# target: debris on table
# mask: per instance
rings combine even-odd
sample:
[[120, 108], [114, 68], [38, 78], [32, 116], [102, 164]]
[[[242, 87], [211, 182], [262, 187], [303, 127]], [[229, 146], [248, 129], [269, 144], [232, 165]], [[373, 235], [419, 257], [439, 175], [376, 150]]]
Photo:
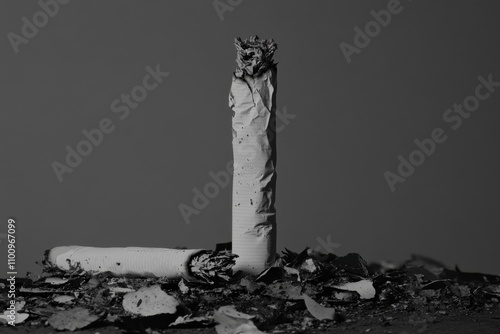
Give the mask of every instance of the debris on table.
[[319, 304], [306, 294], [304, 294], [303, 297], [306, 306], [308, 311], [316, 318], [320, 320], [334, 320], [335, 316], [335, 310], [336, 309], [332, 308], [325, 307]]
[[175, 314], [179, 303], [177, 299], [163, 291], [159, 285], [152, 285], [154, 286], [140, 288], [138, 291], [130, 292], [123, 296], [123, 303], [122, 303], [124, 310], [132, 314], [144, 316], [149, 316], [161, 314]]
[[366, 279], [355, 282], [349, 282], [338, 285], [332, 287], [341, 290], [353, 291], [358, 293], [361, 299], [371, 299], [375, 297], [376, 293], [375, 289], [373, 286], [373, 282], [370, 280]]
[[80, 307], [77, 307], [66, 310], [57, 312], [52, 315], [47, 321], [54, 329], [61, 330], [67, 330], [74, 331], [85, 327], [99, 319], [99, 316], [91, 313], [88, 309]]
[[20, 301], [22, 302], [8, 303], [10, 304], [7, 310], [5, 310], [3, 315], [0, 315], [0, 323], [3, 323], [11, 325], [17, 325], [23, 323], [29, 316], [29, 314], [23, 313], [21, 312], [23, 309], [26, 303], [25, 301]]
[[[16, 322], [18, 327], [42, 328], [49, 326], [55, 330], [73, 331], [88, 328], [96, 329], [112, 325], [125, 331], [165, 333], [174, 328], [211, 328], [219, 333], [288, 333], [312, 330], [332, 330], [352, 326], [357, 323], [390, 326], [399, 321], [420, 330], [452, 314], [466, 316], [472, 312], [500, 317], [500, 276], [476, 273], [466, 273], [448, 268], [422, 257], [415, 257], [400, 265], [369, 265], [356, 253], [339, 256], [332, 254], [318, 254], [307, 249], [299, 253], [285, 250], [270, 267], [257, 275], [230, 271], [230, 258], [222, 254], [208, 257], [206, 252], [191, 262], [196, 269], [188, 274], [197, 276], [196, 280], [163, 276], [155, 277], [117, 276], [116, 272], [107, 271], [93, 272], [82, 268], [78, 263], [64, 270], [47, 262], [41, 276], [19, 279], [16, 296]], [[9, 301], [6, 280], [0, 280], [0, 311], [8, 311]], [[0, 326], [8, 326], [9, 314], [5, 313], [0, 319]], [[221, 272], [215, 269], [219, 263], [228, 264]]]
[[223, 306], [216, 310], [213, 316], [214, 320], [219, 324], [215, 327], [217, 334], [266, 334], [259, 330], [251, 320], [254, 316], [249, 315], [236, 311], [233, 305], [229, 306]]

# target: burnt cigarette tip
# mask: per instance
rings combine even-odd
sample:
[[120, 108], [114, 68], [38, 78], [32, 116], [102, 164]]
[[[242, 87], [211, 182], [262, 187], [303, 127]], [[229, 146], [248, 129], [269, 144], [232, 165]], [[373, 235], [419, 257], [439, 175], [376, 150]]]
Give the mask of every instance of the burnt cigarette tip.
[[235, 38], [235, 44], [237, 51], [237, 59], [236, 57], [237, 68], [234, 75], [240, 78], [246, 75], [257, 77], [259, 76], [270, 68], [277, 65], [276, 64], [273, 59], [273, 55], [277, 48], [277, 43], [272, 39], [261, 39], [256, 35], [244, 40], [240, 38]]

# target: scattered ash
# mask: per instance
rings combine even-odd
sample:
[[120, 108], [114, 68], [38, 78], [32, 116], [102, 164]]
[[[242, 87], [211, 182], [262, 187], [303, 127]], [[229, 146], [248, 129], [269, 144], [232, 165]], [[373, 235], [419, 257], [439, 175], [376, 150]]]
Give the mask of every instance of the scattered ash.
[[[360, 255], [352, 253], [344, 256], [317, 253], [308, 248], [299, 254], [286, 249], [272, 266], [256, 276], [244, 275], [240, 272], [230, 275], [230, 271], [224, 270], [224, 278], [214, 280], [212, 267], [218, 260], [227, 268], [229, 259], [218, 258], [207, 266], [204, 275], [211, 277], [211, 283], [198, 283], [160, 278], [115, 277], [108, 273], [91, 274], [82, 270], [77, 266], [65, 271], [45, 265], [42, 275], [16, 280], [16, 310], [19, 322], [15, 327], [46, 328], [70, 331], [114, 326], [124, 333], [166, 333], [175, 328], [211, 328], [218, 333], [260, 333], [298, 333], [315, 330], [349, 329], [357, 325], [395, 326], [401, 323], [412, 326], [421, 333], [429, 325], [450, 316], [464, 316], [472, 314], [488, 314], [499, 318], [500, 276], [462, 272], [457, 268], [451, 269], [429, 258], [415, 256], [401, 265], [382, 263], [368, 265]], [[3, 279], [0, 284], [0, 308], [7, 311], [10, 304], [8, 296], [9, 282]], [[5, 312], [0, 329], [8, 326]], [[240, 324], [245, 324], [244, 328], [256, 328], [241, 331]], [[197, 261], [207, 261], [201, 256]]]

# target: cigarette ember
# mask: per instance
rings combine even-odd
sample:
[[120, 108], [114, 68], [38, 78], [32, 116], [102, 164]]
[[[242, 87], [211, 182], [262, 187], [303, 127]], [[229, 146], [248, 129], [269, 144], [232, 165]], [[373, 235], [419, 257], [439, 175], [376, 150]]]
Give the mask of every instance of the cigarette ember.
[[275, 136], [277, 69], [272, 57], [278, 45], [272, 40], [261, 40], [255, 35], [246, 40], [236, 39], [235, 44], [237, 51], [237, 68], [233, 76], [229, 99], [229, 105], [234, 112], [232, 121], [234, 166], [233, 181], [232, 236], [232, 251], [239, 256], [234, 269], [250, 274], [257, 274], [264, 270], [274, 261], [276, 250], [276, 212], [274, 207], [276, 182], [276, 140]]
[[140, 277], [164, 277], [170, 279], [178, 279], [183, 278], [189, 281], [212, 283], [229, 279], [232, 274], [232, 268], [235, 263], [234, 259], [238, 256], [225, 251], [216, 252], [200, 249], [187, 250], [160, 248], [130, 247], [121, 248], [115, 247], [107, 248], [72, 246], [64, 246], [51, 249], [45, 252], [44, 263], [48, 266], [54, 266], [65, 271], [78, 267], [87, 272], [96, 273], [108, 272], [115, 276]]

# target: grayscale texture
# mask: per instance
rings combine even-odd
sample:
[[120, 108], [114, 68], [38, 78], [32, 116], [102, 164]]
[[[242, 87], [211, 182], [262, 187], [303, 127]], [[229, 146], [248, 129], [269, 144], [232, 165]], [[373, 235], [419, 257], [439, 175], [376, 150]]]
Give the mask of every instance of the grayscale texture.
[[[277, 112], [278, 151], [276, 208], [279, 218], [277, 249], [332, 248], [339, 256], [355, 251], [368, 260], [405, 260], [413, 253], [423, 254], [464, 270], [500, 274], [498, 249], [500, 182], [498, 167], [500, 155], [500, 87], [480, 88], [481, 97], [489, 94], [472, 113], [447, 112], [456, 104], [472, 103], [481, 78], [500, 83], [499, 6], [498, 1], [401, 1], [389, 20], [378, 12], [388, 11], [390, 1], [242, 1], [219, 14], [211, 1], [111, 1], [85, 0], [60, 4], [57, 13], [15, 52], [8, 33], [22, 34], [23, 17], [33, 23], [33, 15], [42, 10], [37, 1], [0, 1], [0, 94], [0, 257], [7, 255], [7, 218], [16, 218], [17, 271], [23, 277], [26, 271], [41, 272], [37, 262], [48, 248], [69, 244], [102, 247], [177, 247], [214, 249], [216, 243], [231, 241], [231, 183], [220, 176], [218, 189], [209, 189], [215, 175], [226, 174], [232, 157], [231, 110], [228, 106], [228, 94], [235, 65], [234, 37], [256, 36], [275, 39], [280, 46], [274, 57], [280, 70]], [[53, 169], [53, 161], [65, 164], [68, 146], [73, 149], [86, 138], [82, 131], [100, 128], [104, 139], [60, 182]], [[446, 136], [414, 171], [402, 169], [405, 181], [396, 183], [392, 192], [383, 173], [398, 173], [399, 155], [408, 160], [420, 141], [431, 138], [434, 129], [438, 139]], [[180, 203], [192, 208], [197, 206], [185, 220], [179, 208]], [[357, 48], [347, 58], [341, 47], [343, 42]], [[371, 21], [369, 42], [358, 35]], [[138, 99], [127, 104], [122, 96], [134, 91]], [[204, 189], [213, 192], [206, 198]], [[140, 95], [147, 88], [147, 97]]]

